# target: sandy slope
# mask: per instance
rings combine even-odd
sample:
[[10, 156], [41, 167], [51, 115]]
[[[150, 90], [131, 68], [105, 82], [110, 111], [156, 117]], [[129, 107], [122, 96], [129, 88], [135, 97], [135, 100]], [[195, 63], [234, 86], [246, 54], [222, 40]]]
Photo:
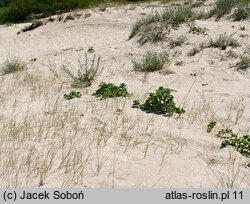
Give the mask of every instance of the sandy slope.
[[[78, 19], [66, 22], [51, 22], [32, 31], [17, 35], [17, 32], [26, 25], [0, 26], [0, 64], [8, 58], [16, 57], [28, 63], [28, 70], [12, 75], [0, 76], [0, 129], [0, 179], [1, 187], [109, 187], [222, 187], [226, 185], [250, 187], [250, 170], [247, 166], [249, 160], [230, 148], [220, 149], [221, 140], [214, 135], [219, 129], [229, 127], [242, 134], [250, 132], [250, 72], [237, 72], [234, 66], [239, 60], [225, 57], [226, 51], [208, 47], [193, 57], [187, 56], [187, 52], [197, 44], [208, 41], [210, 37], [214, 38], [224, 33], [231, 34], [241, 43], [241, 47], [232, 49], [238, 54], [250, 53], [250, 36], [240, 37], [241, 33], [249, 35], [250, 27], [249, 21], [237, 22], [224, 19], [217, 22], [211, 19], [206, 21], [198, 20], [195, 24], [208, 28], [208, 35], [197, 35], [188, 33], [189, 27], [185, 24], [178, 30], [172, 30], [164, 42], [140, 46], [135, 39], [128, 40], [129, 33], [134, 22], [145, 14], [163, 8], [154, 4], [143, 6], [127, 6], [120, 8], [109, 8], [103, 13], [96, 9], [81, 11], [83, 15]], [[101, 55], [104, 70], [91, 87], [86, 89], [82, 98], [70, 101], [63, 100], [63, 94], [73, 90], [70, 86], [70, 80], [61, 70], [62, 64], [76, 70], [79, 59], [84, 59], [84, 53], [92, 45], [97, 53]], [[160, 86], [169, 87], [176, 90], [175, 96], [177, 103], [184, 106], [186, 113], [180, 118], [167, 118], [159, 115], [147, 114], [131, 107], [133, 99], [144, 99], [147, 93], [158, 88]], [[131, 61], [141, 57], [147, 50], [162, 51], [169, 50], [171, 63], [167, 66], [175, 73], [168, 75], [156, 72], [146, 75], [134, 72]], [[116, 99], [100, 101], [91, 95], [101, 81], [119, 83], [125, 82], [133, 96], [127, 99]], [[189, 41], [184, 45], [170, 50], [169, 39], [185, 34]], [[214, 132], [209, 135], [206, 131], [207, 124], [213, 119], [218, 122], [218, 126]], [[184, 61], [184, 66], [176, 66], [175, 61]], [[240, 31], [239, 26], [245, 26], [247, 31]], [[91, 13], [91, 17], [85, 18], [85, 13]], [[197, 73], [197, 78], [189, 75], [193, 73]], [[35, 57], [37, 61], [30, 61]], [[207, 83], [206, 87], [201, 85]]]

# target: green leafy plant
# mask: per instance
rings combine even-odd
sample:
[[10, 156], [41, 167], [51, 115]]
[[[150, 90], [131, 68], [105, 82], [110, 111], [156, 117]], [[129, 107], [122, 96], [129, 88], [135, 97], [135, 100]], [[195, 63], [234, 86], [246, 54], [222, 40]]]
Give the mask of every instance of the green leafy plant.
[[215, 121], [211, 121], [208, 125], [207, 128], [207, 132], [210, 133], [216, 125], [217, 123]]
[[135, 71], [151, 72], [156, 71], [163, 69], [166, 62], [168, 62], [168, 55], [166, 52], [162, 53], [159, 53], [148, 51], [143, 57], [140, 61], [132, 61], [133, 67]]
[[132, 95], [127, 91], [127, 89], [126, 84], [122, 83], [118, 86], [117, 86], [112, 83], [106, 83], [104, 82], [99, 85], [99, 89], [97, 90], [96, 91], [93, 95], [102, 99], [118, 97], [127, 97]]
[[13, 60], [9, 60], [5, 61], [3, 65], [0, 70], [0, 73], [4, 75], [7, 74], [18, 72], [24, 70], [26, 68], [26, 64], [17, 59], [11, 59]]
[[68, 94], [64, 94], [64, 99], [69, 100], [73, 99], [74, 98], [79, 98], [83, 95], [79, 92], [71, 91], [73, 92], [71, 92]]
[[181, 114], [185, 112], [184, 109], [180, 108], [181, 107], [176, 107], [176, 104], [175, 104], [173, 95], [170, 93], [174, 91], [174, 90], [167, 88], [159, 87], [158, 90], [157, 89], [155, 93], [150, 93], [148, 98], [146, 99], [144, 103], [140, 103], [140, 101], [139, 100], [135, 100], [133, 103], [132, 107], [134, 108], [138, 108], [144, 111], [157, 114], [161, 114], [165, 116], [172, 116], [174, 113]]
[[249, 157], [250, 157], [250, 136], [248, 135], [238, 136], [240, 135], [231, 133], [231, 137], [222, 141], [221, 146], [223, 148], [228, 146], [232, 146], [233, 147], [244, 156]]
[[217, 47], [223, 50], [225, 50], [228, 46], [235, 47], [239, 46], [239, 42], [236, 39], [232, 38], [232, 35], [228, 36], [225, 34], [221, 35], [220, 34], [219, 38], [215, 39], [216, 40], [210, 39], [209, 46], [209, 47], [213, 47], [217, 48]]
[[65, 66], [62, 68], [64, 72], [70, 76], [73, 81], [72, 86], [76, 88], [85, 87], [86, 87], [90, 86], [93, 80], [103, 71], [103, 67], [100, 67], [100, 62], [101, 56], [98, 56], [98, 58], [95, 54], [91, 60], [88, 59], [88, 56], [86, 52], [85, 57], [85, 63], [84, 63], [79, 60], [79, 67], [76, 75], [72, 73], [73, 72], [65, 67]]
[[236, 64], [237, 68], [237, 70], [245, 70], [243, 71], [247, 70], [248, 67], [249, 69], [250, 65], [250, 57], [246, 55], [242, 55], [240, 58], [240, 61]]

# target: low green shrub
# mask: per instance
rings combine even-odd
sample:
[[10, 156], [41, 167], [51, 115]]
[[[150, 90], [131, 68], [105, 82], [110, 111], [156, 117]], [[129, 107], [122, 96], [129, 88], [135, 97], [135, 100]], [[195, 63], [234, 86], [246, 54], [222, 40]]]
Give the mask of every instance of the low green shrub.
[[3, 65], [0, 70], [0, 73], [4, 75], [7, 74], [18, 72], [24, 70], [26, 68], [26, 64], [17, 59], [11, 59], [13, 60], [9, 60], [5, 61]]
[[117, 86], [112, 83], [106, 83], [104, 82], [99, 85], [99, 89], [97, 90], [96, 91], [93, 95], [102, 99], [112, 98], [117, 97], [127, 97], [132, 95], [127, 91], [127, 89], [126, 84], [122, 83], [118, 86]]
[[232, 146], [233, 147], [244, 156], [248, 157], [249, 159], [250, 155], [250, 136], [248, 135], [239, 136], [238, 134], [234, 134], [232, 133], [230, 138], [222, 141], [221, 146], [223, 148], [228, 146]]
[[168, 55], [166, 52], [162, 53], [158, 53], [149, 51], [143, 56], [142, 60], [138, 61], [132, 61], [133, 67], [135, 71], [152, 72], [157, 71], [163, 69], [166, 62], [168, 62]]
[[132, 107], [134, 108], [138, 108], [142, 110], [150, 113], [161, 114], [165, 116], [172, 116], [174, 113], [181, 114], [185, 112], [184, 109], [180, 108], [181, 107], [176, 107], [176, 104], [175, 104], [173, 95], [170, 93], [174, 91], [173, 90], [168, 88], [159, 87], [159, 89], [154, 93], [150, 93], [149, 96], [144, 103], [140, 103], [139, 100], [135, 100], [133, 103]]
[[83, 95], [79, 92], [77, 92], [73, 91], [68, 94], [64, 94], [64, 99], [69, 100], [76, 98], [79, 98]]

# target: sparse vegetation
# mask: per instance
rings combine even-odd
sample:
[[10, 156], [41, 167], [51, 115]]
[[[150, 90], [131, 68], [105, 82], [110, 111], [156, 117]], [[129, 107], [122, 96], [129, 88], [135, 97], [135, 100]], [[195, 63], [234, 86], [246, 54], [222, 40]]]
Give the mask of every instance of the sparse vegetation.
[[221, 35], [220, 34], [219, 38], [215, 39], [216, 40], [210, 39], [209, 43], [209, 47], [213, 47], [223, 49], [221, 50], [225, 50], [228, 46], [235, 47], [239, 46], [239, 42], [235, 39], [232, 36], [232, 35], [229, 36], [225, 34]]
[[249, 16], [249, 0], [217, 0], [213, 9], [207, 14], [209, 17], [216, 16], [217, 18], [221, 18], [223, 16], [227, 14], [230, 14], [232, 9], [235, 7], [236, 7], [236, 11], [234, 12], [233, 17], [236, 21], [247, 19]]
[[190, 27], [189, 33], [200, 35], [199, 34], [207, 35], [207, 33], [208, 29], [204, 27], [201, 27], [193, 25]]
[[140, 103], [139, 100], [135, 100], [133, 103], [132, 107], [134, 108], [138, 108], [142, 110], [150, 113], [161, 114], [165, 116], [172, 116], [174, 113], [181, 114], [185, 112], [184, 109], [180, 108], [181, 107], [176, 107], [176, 104], [175, 104], [173, 95], [170, 93], [174, 91], [174, 90], [167, 88], [159, 87], [159, 89], [154, 93], [150, 93], [149, 96], [144, 103]]
[[226, 14], [230, 13], [230, 12], [236, 3], [236, 0], [217, 0], [215, 6], [210, 12], [210, 16], [215, 15], [216, 15], [217, 18], [219, 18]]
[[147, 42], [155, 42], [159, 40], [162, 40], [164, 36], [164, 31], [168, 29], [169, 26], [171, 26], [175, 29], [177, 29], [181, 24], [186, 22], [190, 20], [193, 20], [194, 14], [191, 7], [189, 6], [179, 6], [174, 8], [168, 9], [166, 9], [162, 14], [158, 13], [151, 14], [137, 21], [132, 28], [129, 38], [130, 39], [136, 35], [138, 34], [139, 38], [138, 43], [143, 44]]
[[151, 72], [157, 71], [163, 69], [166, 62], [168, 62], [168, 55], [165, 51], [164, 53], [159, 53], [148, 51], [143, 57], [140, 61], [132, 61], [134, 70], [136, 71]]
[[0, 73], [4, 75], [7, 74], [18, 72], [24, 70], [26, 68], [26, 64], [17, 59], [13, 59], [5, 61], [0, 70]]
[[90, 59], [89, 61], [88, 56], [86, 52], [85, 57], [85, 63], [81, 62], [81, 60], [79, 60], [79, 67], [76, 75], [70, 70], [65, 67], [64, 65], [63, 70], [63, 71], [70, 76], [73, 81], [72, 86], [73, 87], [78, 88], [82, 87], [86, 87], [90, 86], [93, 80], [103, 71], [103, 67], [100, 67], [100, 62], [101, 56], [98, 56], [94, 55], [91, 61]]
[[188, 39], [184, 36], [182, 35], [176, 38], [177, 39], [172, 39], [169, 44], [170, 44], [170, 48], [174, 48], [174, 47], [183, 45], [186, 41]]
[[240, 7], [238, 8], [237, 8], [233, 15], [235, 21], [239, 21], [244, 20], [249, 18], [250, 14], [250, 7]]
[[226, 57], [231, 58], [237, 58], [238, 57], [237, 53], [232, 50], [230, 50], [226, 52]]
[[[101, 12], [97, 9], [105, 10], [106, 6], [72, 13], [60, 14], [41, 20], [45, 25], [33, 32], [16, 34], [25, 25], [1, 26], [0, 31], [1, 50], [0, 62], [4, 62], [9, 55], [22, 57], [29, 69], [14, 74], [4, 75], [0, 71], [0, 188], [75, 188], [80, 187], [93, 188], [148, 187], [152, 188], [180, 186], [184, 188], [189, 186], [200, 187], [246, 188], [250, 186], [249, 139], [250, 130], [249, 87], [249, 61], [250, 55], [249, 26], [248, 22], [235, 22], [231, 19], [225, 18], [220, 22], [215, 22], [211, 19], [206, 21], [189, 22], [198, 16], [188, 18], [186, 25], [173, 26], [171, 20], [162, 20], [163, 13], [159, 13], [160, 19], [143, 28], [135, 34], [140, 43], [163, 41], [159, 43], [140, 46], [134, 44], [135, 40], [126, 41], [127, 27], [139, 16], [145, 16], [152, 10], [160, 12], [167, 7], [169, 12], [167, 19], [172, 19], [179, 5], [186, 8], [186, 2], [196, 12], [211, 8], [210, 1], [198, 1], [206, 4], [201, 8], [193, 8], [199, 6], [188, 0], [164, 0], [172, 1], [171, 5], [163, 5], [156, 3], [127, 5], [121, 8], [108, 8], [106, 12]], [[226, 31], [241, 44], [237, 49], [227, 43], [224, 51], [208, 47], [209, 36], [203, 36], [203, 26], [211, 29], [209, 33], [214, 40]], [[75, 22], [63, 23], [67, 16], [75, 17]], [[175, 75], [164, 75], [170, 69], [176, 71]], [[228, 17], [237, 10], [237, 3]], [[170, 178], [183, 178], [184, 173], [186, 179], [175, 180]], [[76, 56], [81, 55], [79, 66]], [[98, 56], [100, 50], [106, 57]], [[235, 69], [248, 71], [238, 73]], [[104, 60], [105, 73], [102, 73]], [[150, 172], [141, 175], [141, 171]], [[88, 14], [92, 18], [85, 19]], [[66, 66], [61, 70], [62, 63]], [[171, 42], [174, 48], [170, 50]]]
[[197, 47], [194, 47], [188, 51], [187, 55], [190, 56], [194, 56], [201, 51], [201, 48], [200, 48], [196, 46]]
[[193, 18], [195, 15], [195, 14], [190, 6], [182, 6], [172, 9], [168, 9], [164, 11], [162, 16], [163, 20], [166, 24], [169, 24], [173, 26], [173, 28], [177, 28], [182, 24], [190, 20], [193, 20]]
[[238, 65], [236, 65], [238, 70], [247, 70], [250, 66], [250, 57], [246, 55], [242, 55], [240, 58], [240, 61], [236, 64]]
[[230, 137], [233, 132], [232, 133], [232, 129], [226, 128], [224, 129], [222, 129], [217, 132], [219, 133], [216, 133], [216, 137], [217, 136], [221, 138], [226, 138]]
[[161, 19], [161, 15], [158, 13], [153, 13], [155, 14], [150, 14], [147, 16], [141, 19], [140, 19], [133, 25], [129, 38], [130, 39], [135, 36], [135, 35], [141, 31], [142, 32], [153, 23], [156, 23], [160, 21]]
[[104, 82], [99, 85], [99, 89], [97, 90], [96, 91], [93, 95], [102, 99], [112, 98], [119, 97], [127, 97], [132, 95], [127, 91], [127, 87], [125, 83], [122, 83], [118, 86], [117, 86], [112, 83], [106, 83]]
[[184, 62], [182, 61], [176, 61], [175, 64], [177, 66], [183, 66], [184, 64]]

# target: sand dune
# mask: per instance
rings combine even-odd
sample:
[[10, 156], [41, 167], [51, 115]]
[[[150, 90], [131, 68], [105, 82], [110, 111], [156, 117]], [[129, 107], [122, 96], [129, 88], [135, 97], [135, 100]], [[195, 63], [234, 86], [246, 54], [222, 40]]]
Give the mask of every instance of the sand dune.
[[[220, 148], [221, 139], [215, 136], [216, 131], [223, 128], [232, 128], [234, 132], [241, 134], [250, 134], [250, 71], [238, 72], [234, 65], [240, 60], [225, 56], [228, 49], [206, 48], [194, 56], [186, 56], [190, 49], [203, 42], [207, 43], [210, 38], [215, 38], [224, 33], [231, 34], [239, 41], [240, 46], [231, 50], [238, 54], [250, 53], [250, 21], [237, 22], [224, 18], [218, 21], [212, 19], [195, 21], [196, 25], [208, 28], [207, 36], [188, 33], [189, 25], [184, 23], [178, 30], [171, 30], [164, 41], [156, 43], [147, 43], [142, 46], [138, 44], [137, 37], [128, 39], [132, 26], [138, 19], [153, 11], [162, 10], [166, 5], [155, 3], [137, 6], [131, 5], [109, 8], [102, 12], [97, 9], [78, 11], [82, 16], [66, 22], [58, 21], [50, 22], [32, 31], [17, 33], [29, 23], [0, 27], [0, 65], [7, 59], [17, 58], [27, 63], [28, 69], [19, 73], [0, 76], [0, 179], [1, 187], [84, 187], [94, 188], [171, 187], [249, 187], [250, 177], [249, 159], [243, 156], [232, 148]], [[168, 87], [178, 91], [173, 93], [177, 104], [182, 105], [186, 111], [181, 117], [164, 117], [160, 115], [150, 114], [131, 108], [133, 99], [145, 99], [148, 93], [156, 90], [160, 86]], [[71, 80], [61, 69], [63, 64], [73, 70], [77, 69], [79, 59], [84, 60], [84, 54], [91, 45], [95, 50], [95, 54], [101, 55], [101, 62], [105, 69], [89, 88], [75, 89], [71, 87]], [[170, 58], [167, 68], [173, 71], [173, 75], [156, 72], [146, 74], [133, 71], [131, 60], [140, 59], [147, 50], [159, 51], [168, 51]], [[126, 98], [99, 100], [91, 95], [102, 81], [116, 83], [126, 83], [133, 96]], [[63, 100], [63, 94], [76, 89], [84, 94], [81, 98], [69, 101]], [[184, 34], [188, 38], [184, 45], [170, 49], [169, 42], [173, 39]], [[217, 120], [217, 127], [210, 133], [206, 133], [207, 125], [212, 120]], [[183, 61], [183, 66], [177, 66], [175, 61]], [[89, 17], [85, 17], [85, 13], [91, 13]], [[196, 72], [196, 77], [190, 76]], [[243, 25], [246, 29], [240, 30]]]

